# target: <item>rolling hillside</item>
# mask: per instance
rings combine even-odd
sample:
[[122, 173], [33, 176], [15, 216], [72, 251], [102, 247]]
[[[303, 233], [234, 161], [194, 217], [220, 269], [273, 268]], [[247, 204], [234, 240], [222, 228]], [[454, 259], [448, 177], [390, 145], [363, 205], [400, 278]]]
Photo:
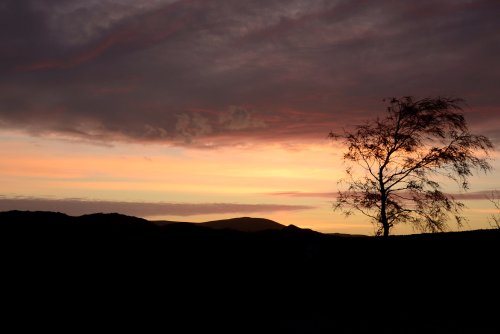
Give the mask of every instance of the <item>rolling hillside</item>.
[[[500, 328], [498, 321], [500, 286], [497, 281], [498, 246], [500, 242], [500, 230], [488, 230], [381, 238], [323, 234], [293, 226], [284, 227], [271, 221], [242, 218], [211, 222], [216, 228], [190, 223], [172, 223], [163, 225], [138, 218], [115, 214], [107, 215], [99, 214], [71, 217], [59, 212], [0, 212], [0, 253], [3, 302], [10, 307], [3, 317], [20, 317], [19, 324], [25, 322], [26, 306], [37, 310], [29, 314], [32, 323], [49, 322], [52, 327], [74, 328], [83, 326], [141, 330], [160, 328], [166, 331], [183, 333], [205, 331], [249, 333], [262, 332], [285, 333], [496, 333]], [[273, 228], [249, 233], [227, 227], [234, 223], [240, 228], [255, 220]]]

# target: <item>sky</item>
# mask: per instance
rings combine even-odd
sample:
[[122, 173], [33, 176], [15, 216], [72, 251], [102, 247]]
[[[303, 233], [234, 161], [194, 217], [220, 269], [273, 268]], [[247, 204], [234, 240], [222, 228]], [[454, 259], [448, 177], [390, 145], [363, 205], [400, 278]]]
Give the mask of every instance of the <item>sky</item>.
[[[94, 212], [119, 212], [157, 220], [204, 221], [240, 216], [262, 217], [324, 232], [372, 234], [375, 228], [362, 215], [347, 219], [332, 210], [338, 180], [343, 176], [342, 147], [327, 138], [329, 131], [337, 131], [383, 115], [386, 105], [384, 98], [412, 95], [418, 97], [449, 96], [462, 98], [468, 103], [463, 112], [472, 132], [488, 136], [498, 148], [500, 141], [500, 33], [500, 5], [499, 1], [447, 0], [440, 1], [228, 0], [0, 0], [0, 201], [0, 209], [51, 210], [76, 215]], [[492, 160], [493, 173], [473, 176], [469, 193], [460, 195], [468, 207], [464, 213], [471, 220], [466, 229], [485, 228], [493, 208], [485, 198], [490, 191], [500, 188], [498, 160]], [[409, 226], [400, 226], [395, 233], [413, 233]], [[459, 190], [451, 184], [445, 190], [453, 194]]]

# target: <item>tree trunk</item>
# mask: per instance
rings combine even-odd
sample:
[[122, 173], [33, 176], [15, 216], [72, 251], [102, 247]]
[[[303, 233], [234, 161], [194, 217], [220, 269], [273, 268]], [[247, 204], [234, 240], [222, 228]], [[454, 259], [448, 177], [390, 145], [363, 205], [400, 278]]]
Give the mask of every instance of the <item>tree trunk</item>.
[[380, 221], [383, 227], [383, 235], [384, 237], [388, 237], [389, 235], [389, 231], [390, 227], [388, 221], [386, 211], [386, 200], [385, 196], [382, 196], [381, 211]]
[[379, 171], [379, 180], [381, 198], [380, 215], [380, 223], [382, 224], [383, 230], [383, 237], [388, 237], [389, 235], [389, 231], [390, 227], [388, 222], [386, 210], [387, 196], [386, 190], [385, 189], [385, 185], [383, 181], [383, 167], [381, 167]]

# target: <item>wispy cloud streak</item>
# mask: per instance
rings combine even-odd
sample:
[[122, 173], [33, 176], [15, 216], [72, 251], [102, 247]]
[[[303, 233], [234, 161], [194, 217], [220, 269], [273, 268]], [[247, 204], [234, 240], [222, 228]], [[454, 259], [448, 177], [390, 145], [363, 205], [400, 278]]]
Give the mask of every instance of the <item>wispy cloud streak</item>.
[[297, 197], [310, 197], [329, 198], [335, 198], [338, 194], [334, 192], [311, 192], [289, 191], [284, 191], [282, 192], [274, 192], [268, 193], [265, 195], [276, 196]]
[[[333, 192], [311, 192], [289, 191], [285, 191], [281, 192], [274, 192], [268, 193], [265, 195], [274, 196], [297, 197], [310, 197], [327, 198], [334, 199], [337, 197], [337, 193]], [[447, 193], [448, 196], [458, 200], [487, 200], [490, 195], [491, 197], [491, 191], [488, 191], [480, 191], [465, 193]]]

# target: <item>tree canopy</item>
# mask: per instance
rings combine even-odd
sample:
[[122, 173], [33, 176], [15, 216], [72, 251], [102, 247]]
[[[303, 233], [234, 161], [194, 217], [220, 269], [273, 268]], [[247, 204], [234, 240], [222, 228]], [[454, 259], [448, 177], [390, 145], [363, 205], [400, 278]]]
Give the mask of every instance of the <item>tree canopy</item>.
[[334, 208], [348, 215], [358, 211], [371, 218], [377, 227], [377, 235], [388, 236], [392, 227], [400, 223], [408, 223], [420, 231], [433, 232], [446, 230], [448, 220], [453, 217], [458, 226], [462, 226], [464, 219], [461, 213], [464, 205], [449, 194], [443, 192], [440, 182], [443, 178], [454, 180], [463, 191], [469, 188], [469, 178], [475, 170], [487, 172], [491, 170], [488, 153], [493, 149], [493, 145], [487, 137], [470, 133], [462, 111], [463, 99], [442, 97], [417, 99], [410, 96], [389, 99], [385, 117], [374, 119], [341, 134], [330, 132], [329, 137], [345, 144], [347, 149], [342, 159], [347, 163], [346, 177], [338, 182], [347, 187], [338, 191], [338, 196]]

